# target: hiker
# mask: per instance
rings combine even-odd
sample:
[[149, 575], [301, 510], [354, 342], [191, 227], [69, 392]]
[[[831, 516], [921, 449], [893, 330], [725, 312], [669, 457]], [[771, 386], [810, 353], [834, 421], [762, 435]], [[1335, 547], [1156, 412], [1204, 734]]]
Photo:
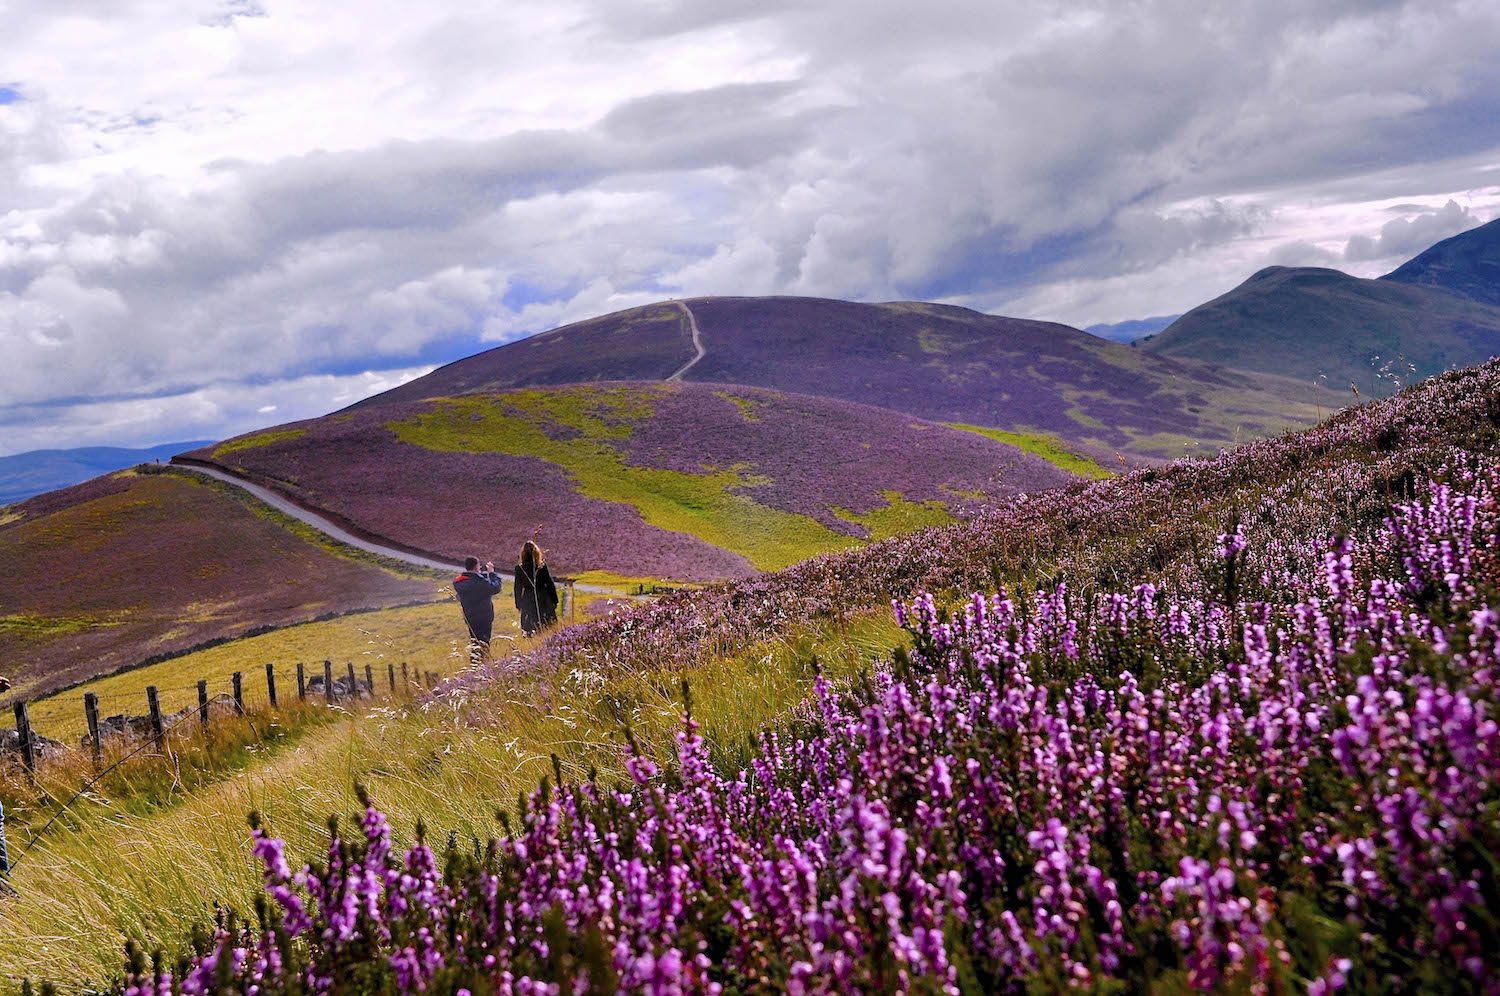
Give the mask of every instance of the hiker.
[[501, 591], [501, 578], [494, 570], [493, 562], [486, 563], [484, 571], [477, 571], [479, 561], [473, 556], [466, 558], [464, 571], [453, 580], [453, 587], [459, 599], [469, 634], [469, 651], [471, 664], [483, 664], [488, 657], [494, 617], [493, 597]]
[[525, 542], [515, 571], [514, 600], [521, 617], [521, 628], [527, 636], [533, 635], [545, 626], [553, 624], [557, 621], [556, 610], [559, 600], [555, 584], [545, 562], [545, 555], [534, 538]]

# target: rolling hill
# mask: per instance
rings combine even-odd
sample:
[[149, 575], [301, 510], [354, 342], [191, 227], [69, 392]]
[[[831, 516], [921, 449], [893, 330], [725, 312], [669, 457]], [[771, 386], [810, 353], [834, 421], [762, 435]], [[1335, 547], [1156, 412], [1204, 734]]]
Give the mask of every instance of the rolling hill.
[[611, 382], [551, 388], [529, 388], [369, 406], [244, 437], [188, 454], [271, 486], [305, 504], [405, 545], [451, 557], [475, 554], [507, 566], [537, 523], [556, 571], [697, 581], [743, 576], [916, 527], [948, 522], [987, 501], [1066, 484], [1073, 474], [1003, 441], [865, 405], [753, 388], [683, 383]]
[[60, 450], [38, 450], [0, 457], [0, 506], [17, 502], [30, 497], [83, 482], [94, 477], [158, 459], [165, 460], [177, 453], [207, 445], [211, 439], [165, 444], [137, 449], [110, 447], [90, 447]]
[[340, 556], [310, 532], [291, 529], [237, 498], [233, 492], [173, 473], [140, 474], [126, 470], [0, 509], [0, 612], [0, 661], [16, 686], [7, 698], [29, 697], [156, 656], [256, 628], [304, 621], [330, 613], [433, 599], [434, 581], [386, 570], [371, 561]]
[[695, 357], [687, 310], [698, 323], [706, 355], [683, 374], [684, 381], [753, 386], [874, 405], [933, 420], [1053, 435], [1111, 458], [1114, 451], [1156, 458], [1176, 457], [1314, 422], [1314, 398], [1307, 385], [1215, 368], [1204, 362], [1153, 355], [1060, 324], [999, 317], [947, 305], [914, 303], [864, 304], [812, 298], [746, 296], [659, 303], [555, 329], [466, 358], [354, 406], [354, 410], [526, 386], [547, 386], [622, 378], [665, 379]]
[[1486, 224], [1459, 234], [1436, 244], [1395, 270], [1383, 276], [1381, 280], [1445, 290], [1490, 305], [1500, 307], [1500, 217]]
[[1192, 310], [1161, 333], [1142, 342], [1143, 350], [1161, 356], [1214, 361], [1232, 367], [1310, 381], [1323, 374], [1331, 386], [1346, 389], [1351, 382], [1361, 392], [1383, 397], [1419, 379], [1450, 369], [1481, 363], [1500, 350], [1500, 309], [1435, 287], [1354, 277], [1332, 269], [1272, 267], [1259, 271], [1233, 290]]

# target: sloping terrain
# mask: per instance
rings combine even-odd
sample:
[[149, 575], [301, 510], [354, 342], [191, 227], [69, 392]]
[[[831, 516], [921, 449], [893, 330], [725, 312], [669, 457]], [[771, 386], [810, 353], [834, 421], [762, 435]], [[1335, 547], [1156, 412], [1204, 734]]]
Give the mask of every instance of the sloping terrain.
[[474, 554], [507, 565], [538, 524], [555, 571], [698, 580], [741, 576], [919, 526], [949, 522], [987, 500], [1064, 485], [1073, 475], [1006, 443], [879, 408], [764, 390], [677, 383], [609, 383], [505, 392], [364, 408], [244, 437], [190, 454], [274, 487], [305, 504], [412, 547], [454, 557]]
[[[876, 405], [937, 421], [1052, 434], [1072, 443], [1157, 457], [1175, 457], [1312, 423], [1316, 413], [1308, 386], [1217, 369], [1205, 363], [1154, 356], [1062, 325], [992, 316], [956, 307], [920, 303], [864, 304], [812, 298], [699, 298], [684, 302], [698, 322], [706, 355], [683, 376], [685, 381], [748, 385]], [[665, 378], [695, 356], [682, 304], [657, 304], [564, 327], [469, 357], [353, 406], [358, 409], [514, 387], [630, 377]]]
[[17, 502], [42, 493], [71, 486], [97, 476], [155, 460], [165, 461], [175, 454], [208, 444], [212, 440], [200, 440], [160, 445], [138, 449], [110, 447], [90, 447], [61, 450], [39, 450], [0, 457], [0, 505]]
[[1500, 217], [1493, 221], [1440, 242], [1379, 279], [1387, 281], [1441, 289], [1487, 304], [1500, 307]]
[[8, 506], [0, 519], [0, 660], [15, 686], [8, 698], [25, 698], [153, 657], [256, 628], [309, 620], [327, 613], [432, 599], [435, 582], [389, 572], [371, 563], [337, 556], [315, 540], [257, 512], [224, 490], [171, 473], [141, 475], [126, 471]]
[[1363, 394], [1385, 396], [1423, 377], [1483, 362], [1500, 351], [1500, 309], [1435, 287], [1357, 278], [1332, 269], [1271, 267], [1258, 272], [1227, 294], [1192, 310], [1161, 333], [1141, 342], [1142, 349], [1158, 355], [1212, 360], [1233, 367], [1310, 381], [1323, 375], [1331, 387], [1348, 391], [1351, 383]]

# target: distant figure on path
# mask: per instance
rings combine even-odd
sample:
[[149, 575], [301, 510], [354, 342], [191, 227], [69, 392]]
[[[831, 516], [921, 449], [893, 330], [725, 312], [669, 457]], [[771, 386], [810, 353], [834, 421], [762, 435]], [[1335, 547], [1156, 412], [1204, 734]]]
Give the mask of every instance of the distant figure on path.
[[477, 571], [478, 559], [470, 556], [465, 562], [465, 571], [454, 579], [453, 587], [460, 601], [469, 633], [469, 651], [471, 663], [480, 664], [487, 660], [491, 641], [494, 613], [492, 598], [501, 591], [501, 578], [494, 571], [494, 563], [486, 563], [484, 571]]
[[3, 676], [0, 676], [0, 694], [10, 690], [11, 684], [8, 679]]
[[522, 630], [528, 636], [533, 635], [545, 626], [553, 624], [557, 621], [556, 610], [559, 601], [555, 583], [545, 563], [545, 555], [533, 538], [524, 544], [515, 572], [514, 596], [515, 604], [520, 613]]

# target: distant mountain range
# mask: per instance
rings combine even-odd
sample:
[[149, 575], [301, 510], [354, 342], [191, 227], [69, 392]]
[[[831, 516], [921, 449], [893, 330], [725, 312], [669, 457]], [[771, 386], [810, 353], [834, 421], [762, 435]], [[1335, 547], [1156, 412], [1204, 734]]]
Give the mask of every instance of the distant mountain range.
[[0, 505], [10, 504], [32, 496], [76, 484], [97, 476], [155, 460], [167, 461], [173, 455], [206, 445], [208, 441], [186, 441], [136, 449], [108, 447], [93, 447], [59, 450], [35, 450], [0, 458]]
[[1143, 337], [1162, 331], [1178, 319], [1182, 315], [1170, 315], [1106, 324], [1097, 324], [1086, 327], [1085, 331], [1093, 335], [1113, 341], [1127, 344]]
[[1154, 355], [1212, 362], [1236, 369], [1266, 373], [1310, 383], [1321, 378], [1332, 388], [1383, 396], [1445, 369], [1474, 365], [1500, 353], [1500, 223], [1500, 218], [1437, 244], [1389, 274], [1376, 279], [1360, 279], [1329, 268], [1273, 267], [1261, 270], [1229, 292], [1186, 313], [1162, 332], [1138, 343]]

